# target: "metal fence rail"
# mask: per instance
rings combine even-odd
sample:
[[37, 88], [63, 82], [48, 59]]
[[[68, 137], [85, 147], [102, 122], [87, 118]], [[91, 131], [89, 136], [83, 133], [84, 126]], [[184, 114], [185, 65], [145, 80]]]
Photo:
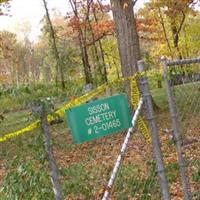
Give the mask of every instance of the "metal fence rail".
[[177, 60], [166, 60], [165, 57], [160, 58], [163, 60], [165, 60], [166, 63], [164, 63], [168, 66], [182, 65], [187, 64], [191, 64], [200, 63], [200, 57], [192, 59]]

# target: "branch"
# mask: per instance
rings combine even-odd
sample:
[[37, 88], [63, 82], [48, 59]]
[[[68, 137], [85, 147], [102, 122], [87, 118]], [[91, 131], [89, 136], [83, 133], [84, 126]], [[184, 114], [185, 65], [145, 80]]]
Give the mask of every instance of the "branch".
[[77, 6], [77, 2], [75, 1], [69, 0], [69, 2], [73, 11], [75, 16], [78, 17]]
[[187, 3], [187, 7], [193, 6], [199, 2], [199, 0], [194, 1], [196, 0], [191, 0]]
[[99, 38], [93, 39], [95, 40], [86, 44], [86, 47], [91, 45], [95, 43], [100, 40], [106, 36], [111, 35], [113, 35], [113, 33], [103, 33], [103, 34], [98, 37]]
[[183, 16], [181, 22], [176, 34], [179, 35], [180, 32], [184, 23], [185, 19], [185, 14], [182, 10], [182, 14]]
[[164, 34], [165, 39], [167, 43], [168, 48], [173, 59], [173, 54], [171, 48], [168, 37], [167, 38], [167, 34], [165, 26], [164, 21], [160, 7], [158, 7], [158, 9], [160, 20], [159, 21], [162, 27]]
[[134, 7], [135, 5], [137, 1], [138, 0], [132, 0], [133, 4]]
[[86, 5], [86, 13], [84, 21], [85, 23], [84, 31], [84, 35], [86, 38], [87, 30], [87, 22], [90, 23], [89, 20], [90, 22], [90, 10], [92, 2], [92, 0], [87, 0]]

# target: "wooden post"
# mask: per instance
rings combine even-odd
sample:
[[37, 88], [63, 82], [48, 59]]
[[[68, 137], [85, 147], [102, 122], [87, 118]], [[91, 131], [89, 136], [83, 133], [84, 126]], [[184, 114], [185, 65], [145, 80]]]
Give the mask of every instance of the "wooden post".
[[37, 113], [39, 115], [41, 122], [41, 127], [44, 134], [45, 148], [47, 154], [49, 167], [49, 174], [51, 178], [52, 186], [53, 184], [53, 189], [55, 197], [56, 200], [62, 200], [61, 188], [59, 183], [58, 176], [58, 170], [55, 159], [53, 153], [51, 138], [51, 134], [50, 133], [47, 119], [47, 115], [46, 111], [45, 104], [44, 102], [38, 101], [34, 106], [33, 111]]

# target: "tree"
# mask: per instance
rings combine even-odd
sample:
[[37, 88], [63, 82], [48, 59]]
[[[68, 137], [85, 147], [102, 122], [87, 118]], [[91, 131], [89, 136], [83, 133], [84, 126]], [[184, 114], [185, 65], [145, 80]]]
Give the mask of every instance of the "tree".
[[72, 27], [74, 33], [69, 37], [73, 37], [75, 42], [76, 40], [79, 45], [83, 66], [87, 84], [88, 75], [91, 74], [92, 82], [96, 84], [108, 81], [107, 80], [107, 73], [104, 49], [103, 42], [106, 36], [113, 34], [113, 22], [108, 14], [110, 9], [110, 5], [104, 4], [100, 1], [88, 0], [72, 0], [70, 1], [73, 12], [68, 13], [67, 19], [67, 23], [68, 27]]
[[200, 27], [200, 12], [199, 12], [194, 15], [189, 15], [186, 20], [183, 29], [183, 33], [181, 38], [180, 39], [180, 46], [182, 50], [182, 54], [186, 57], [192, 56], [193, 57], [198, 57], [200, 53], [200, 31], [199, 33]]
[[[82, 72], [82, 68], [81, 63], [79, 50], [78, 50], [77, 46], [71, 37], [73, 34], [71, 27], [67, 26], [65, 18], [61, 14], [57, 13], [52, 13], [52, 23], [54, 30], [56, 34], [56, 43], [57, 49], [59, 53], [60, 63], [62, 67], [66, 87], [70, 87], [70, 83], [74, 82], [78, 80], [82, 83], [83, 76], [81, 72]], [[56, 62], [54, 54], [51, 43], [52, 41], [49, 35], [49, 27], [45, 19], [43, 21], [43, 26], [41, 34], [37, 43], [33, 45], [34, 51], [33, 58], [34, 56], [34, 64], [38, 67], [37, 74], [40, 75], [41, 80], [45, 82], [45, 83], [49, 83], [53, 81], [52, 77], [55, 77], [56, 69], [51, 66], [56, 66]]]
[[179, 45], [181, 32], [184, 26], [184, 23], [187, 17], [190, 13], [194, 12], [192, 8], [198, 2], [194, 0], [181, 0], [183, 1], [175, 0], [164, 0], [154, 1], [152, 0], [146, 4], [144, 10], [143, 8], [143, 13], [147, 12], [148, 17], [150, 17], [150, 13], [151, 13], [153, 18], [158, 22], [159, 22], [161, 27], [160, 27], [163, 32], [163, 34], [169, 53], [173, 59], [174, 55], [182, 59], [183, 56]]
[[[78, 35], [79, 46], [81, 54], [81, 56], [83, 64], [84, 72], [85, 76], [85, 80], [86, 84], [92, 83], [93, 82], [92, 77], [91, 66], [89, 62], [88, 53], [86, 43], [86, 24], [83, 24], [83, 29], [81, 26], [81, 19], [78, 12], [80, 4], [77, 0], [70, 0], [70, 4], [73, 11], [74, 15], [71, 19], [71, 21], [73, 25], [73, 29], [77, 31]], [[87, 19], [89, 14], [88, 11], [90, 4], [88, 4], [87, 9], [86, 16], [85, 14], [84, 18]], [[88, 0], [87, 0], [87, 4], [88, 2]]]
[[17, 38], [16, 34], [7, 31], [3, 31], [1, 32], [0, 33], [0, 67], [0, 73], [2, 74], [6, 74], [8, 83], [18, 87], [20, 83], [21, 84], [30, 84], [35, 77], [36, 79], [35, 72], [37, 68], [35, 65], [33, 54], [34, 52], [32, 47], [32, 43], [26, 38], [22, 41], [17, 40]]
[[123, 76], [126, 77], [133, 75], [137, 70], [137, 62], [140, 58], [140, 52], [139, 41], [137, 32], [136, 27], [133, 8], [134, 4], [132, 0], [111, 0], [111, 3], [114, 21], [116, 26], [116, 30], [118, 45], [122, 71]]
[[16, 71], [15, 64], [15, 47], [17, 42], [16, 35], [10, 32], [6, 31], [2, 31], [1, 33], [0, 31], [0, 73], [2, 77], [4, 77], [6, 76], [9, 83], [15, 84], [15, 76]]
[[59, 55], [59, 54], [56, 43], [56, 38], [52, 23], [50, 17], [48, 10], [46, 1], [44, 0], [43, 1], [44, 6], [46, 13], [46, 17], [47, 23], [49, 27], [49, 32], [51, 40], [51, 42], [55, 58], [56, 62], [56, 86], [58, 82], [58, 74], [60, 71], [60, 75], [62, 87], [64, 90], [65, 86], [63, 70], [61, 65], [61, 61]]
[[[90, 29], [90, 30], [92, 37], [92, 41], [96, 54], [96, 56], [99, 61], [99, 70], [101, 73], [101, 77], [102, 75], [103, 82], [108, 82], [108, 76], [107, 78], [108, 73], [106, 67], [105, 57], [105, 53], [103, 48], [102, 41], [103, 37], [109, 34], [113, 35], [113, 23], [109, 18], [107, 14], [107, 13], [110, 9], [111, 8], [107, 5], [104, 5], [99, 1], [96, 3], [92, 0], [91, 13], [91, 15], [94, 15], [91, 17], [91, 21], [88, 17], [88, 22]], [[101, 58], [101, 62], [99, 58], [99, 56]], [[98, 52], [99, 49], [99, 54]], [[100, 17], [100, 21], [99, 19]], [[96, 44], [97, 42], [97, 46]]]

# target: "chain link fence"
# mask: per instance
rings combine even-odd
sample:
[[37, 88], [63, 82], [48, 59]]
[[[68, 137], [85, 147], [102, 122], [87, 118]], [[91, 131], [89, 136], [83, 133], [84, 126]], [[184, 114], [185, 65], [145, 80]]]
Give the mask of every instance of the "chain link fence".
[[170, 111], [171, 121], [171, 127], [167, 130], [170, 135], [171, 139], [171, 143], [176, 147], [177, 157], [178, 163], [174, 162], [180, 170], [180, 174], [176, 182], [176, 187], [180, 192], [179, 199], [192, 199], [196, 200], [200, 199], [200, 158], [199, 154], [200, 150], [200, 102], [200, 59], [196, 57], [196, 59], [179, 60], [175, 61], [162, 60], [163, 65], [164, 69], [164, 76], [166, 88], [168, 102]]

